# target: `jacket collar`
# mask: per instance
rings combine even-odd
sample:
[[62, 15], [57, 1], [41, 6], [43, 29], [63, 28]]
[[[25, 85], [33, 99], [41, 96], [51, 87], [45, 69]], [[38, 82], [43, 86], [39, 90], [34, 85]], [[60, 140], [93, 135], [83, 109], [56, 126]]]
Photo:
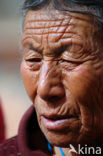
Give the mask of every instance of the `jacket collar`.
[[20, 123], [18, 131], [17, 141], [19, 150], [22, 156], [46, 156], [48, 155], [47, 142], [45, 138], [38, 125], [37, 119], [34, 107], [32, 106], [31, 106], [24, 115]]

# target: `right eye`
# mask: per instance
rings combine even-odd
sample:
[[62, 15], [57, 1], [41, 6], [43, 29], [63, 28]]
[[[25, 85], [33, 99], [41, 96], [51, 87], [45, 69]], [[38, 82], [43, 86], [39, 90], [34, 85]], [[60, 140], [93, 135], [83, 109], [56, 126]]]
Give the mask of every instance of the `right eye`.
[[30, 58], [25, 60], [32, 63], [36, 63], [39, 62], [37, 63], [41, 62], [41, 58]]
[[41, 66], [42, 62], [42, 58], [39, 56], [30, 56], [32, 57], [29, 56], [25, 58], [26, 63], [30, 70], [35, 71], [39, 70]]

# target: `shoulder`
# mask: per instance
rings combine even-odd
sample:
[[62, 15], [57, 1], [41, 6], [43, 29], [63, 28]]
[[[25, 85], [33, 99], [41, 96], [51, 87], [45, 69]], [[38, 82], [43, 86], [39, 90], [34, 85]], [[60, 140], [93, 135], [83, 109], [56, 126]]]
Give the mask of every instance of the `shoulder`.
[[11, 155], [16, 156], [20, 156], [20, 155], [17, 144], [17, 137], [12, 137], [14, 138], [9, 138], [11, 139], [6, 140], [0, 144], [0, 156], [10, 156]]

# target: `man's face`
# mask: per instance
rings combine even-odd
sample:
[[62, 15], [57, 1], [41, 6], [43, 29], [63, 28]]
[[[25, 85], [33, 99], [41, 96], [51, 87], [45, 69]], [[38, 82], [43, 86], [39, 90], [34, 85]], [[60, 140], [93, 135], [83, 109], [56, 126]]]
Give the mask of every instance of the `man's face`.
[[36, 11], [29, 11], [26, 16], [24, 24], [24, 30], [22, 42], [23, 52], [23, 58], [21, 66], [21, 70], [23, 82], [28, 94], [32, 101], [34, 105], [37, 115], [39, 125], [44, 134], [51, 144], [59, 146], [68, 146], [71, 142], [72, 144], [85, 143], [91, 143], [91, 139], [92, 140], [98, 139], [96, 137], [103, 135], [103, 103], [102, 105], [103, 97], [103, 54], [102, 37], [97, 25], [93, 25], [94, 21], [90, 18], [88, 16], [74, 13], [64, 13], [54, 10], [49, 13], [43, 9]]

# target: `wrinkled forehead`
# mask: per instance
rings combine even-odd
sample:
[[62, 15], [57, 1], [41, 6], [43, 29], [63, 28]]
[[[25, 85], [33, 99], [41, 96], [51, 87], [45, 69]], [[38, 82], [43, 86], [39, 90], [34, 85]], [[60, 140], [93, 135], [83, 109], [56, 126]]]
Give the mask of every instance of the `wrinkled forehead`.
[[28, 11], [25, 18], [24, 27], [31, 23], [35, 25], [36, 24], [38, 23], [38, 25], [41, 25], [41, 21], [43, 25], [43, 20], [45, 25], [46, 20], [51, 26], [51, 23], [55, 25], [57, 21], [58, 22], [69, 22], [71, 18], [72, 20], [75, 19], [79, 21], [83, 21], [87, 23], [88, 21], [88, 25], [90, 23], [92, 24], [93, 23], [93, 19], [86, 15], [77, 13], [73, 13], [65, 11], [65, 12], [54, 9], [39, 9], [41, 10], [34, 11], [30, 10], [32, 11]]
[[[94, 31], [98, 31], [96, 29], [96, 27], [94, 27], [93, 20], [92, 18], [86, 15], [77, 13], [64, 12], [53, 9], [49, 11], [48, 9], [43, 9], [39, 10], [33, 11], [28, 11], [26, 16], [25, 18], [24, 27], [23, 40], [21, 40], [26, 42], [28, 39], [30, 43], [32, 39], [34, 45], [34, 41], [37, 43], [35, 44], [36, 48], [40, 47], [41, 45], [42, 49], [44, 44], [45, 44], [45, 47], [52, 47], [52, 49], [53, 49], [60, 47], [60, 45], [64, 45], [64, 41], [65, 43], [65, 45], [72, 44], [77, 44], [82, 45], [84, 41], [87, 37], [88, 36], [92, 37], [94, 33]], [[42, 42], [42, 46], [41, 44]], [[55, 46], [54, 44], [55, 42]]]
[[[88, 31], [84, 31], [88, 29], [91, 34], [93, 30], [94, 31], [92, 18], [89, 17], [89, 16], [77, 13], [64, 12], [53, 9], [49, 11], [47, 10], [49, 9], [40, 9], [42, 10], [32, 11], [28, 11], [28, 12], [25, 19], [24, 26], [24, 34], [27, 35], [38, 35], [39, 37], [44, 35], [51, 34], [51, 38], [54, 38], [55, 34], [61, 38], [61, 35], [65, 35], [64, 34], [68, 35], [68, 33], [74, 33], [78, 35], [81, 35], [86, 33]], [[77, 28], [78, 29], [79, 27], [79, 32], [78, 32]]]

